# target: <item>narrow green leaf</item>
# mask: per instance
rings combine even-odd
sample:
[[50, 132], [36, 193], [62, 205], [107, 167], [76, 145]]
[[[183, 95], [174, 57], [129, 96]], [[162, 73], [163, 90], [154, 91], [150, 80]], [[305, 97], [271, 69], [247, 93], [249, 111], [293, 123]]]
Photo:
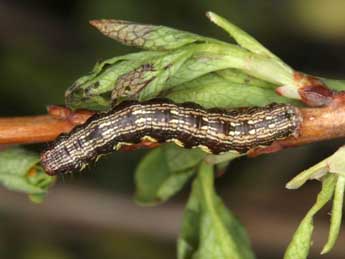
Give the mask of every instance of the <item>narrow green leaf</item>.
[[345, 145], [339, 149], [335, 153], [315, 165], [300, 173], [287, 183], [286, 188], [291, 189], [296, 189], [302, 186], [307, 180], [314, 179], [319, 179], [324, 176], [327, 172], [336, 174], [340, 175], [344, 175], [345, 169], [345, 160], [343, 159], [345, 155]]
[[[272, 74], [277, 78], [267, 78], [273, 81], [269, 82], [279, 82], [282, 84], [293, 84], [292, 76], [293, 70], [285, 63], [270, 51], [266, 48], [254, 38], [244, 31], [224, 18], [212, 12], [207, 12], [207, 17], [214, 23], [229, 33], [230, 36], [234, 38], [237, 43], [242, 47], [248, 50], [253, 53], [257, 54], [260, 56], [266, 57], [274, 63], [275, 68], [268, 66], [268, 62], [263, 63], [262, 70], [271, 70]], [[260, 73], [255, 72], [251, 75], [257, 75], [262, 78], [260, 74], [265, 71], [258, 72]], [[258, 70], [262, 65], [258, 65], [254, 70]], [[279, 71], [277, 75], [274, 70]], [[278, 70], [279, 67], [280, 71]]]
[[332, 174], [327, 174], [322, 180], [322, 188], [320, 192], [317, 197], [317, 201], [308, 212], [301, 222], [293, 236], [293, 237], [284, 255], [284, 259], [306, 259], [309, 253], [310, 248], [312, 243], [313, 223], [313, 218], [316, 213], [332, 198], [336, 184], [337, 176]]
[[180, 148], [173, 144], [168, 144], [160, 147], [149, 152], [140, 163], [136, 171], [135, 181], [136, 183], [136, 193], [135, 198], [138, 203], [149, 205], [154, 205], [165, 201], [181, 189], [184, 185], [194, 174], [196, 170], [195, 167], [201, 161], [205, 155], [205, 153], [198, 149], [189, 150]]
[[212, 167], [203, 162], [197, 176], [193, 184], [193, 189], [185, 211], [181, 233], [178, 242], [178, 259], [203, 259], [242, 258], [254, 258], [247, 236], [243, 228], [231, 212], [226, 208], [221, 200], [215, 193], [213, 184], [214, 174]]
[[307, 181], [311, 179], [317, 179], [321, 177], [327, 173], [329, 169], [327, 163], [327, 159], [325, 159], [313, 166], [303, 171], [296, 176], [287, 183], [286, 186], [287, 189], [297, 189], [301, 187]]
[[174, 29], [168, 27], [134, 23], [132, 22], [120, 20], [108, 20], [105, 19], [101, 20], [94, 20], [89, 22], [97, 28], [100, 32], [109, 37], [126, 45], [152, 50], [167, 50], [176, 49], [195, 42], [219, 42], [214, 39], [183, 31]]
[[234, 38], [237, 43], [244, 48], [250, 50], [251, 52], [270, 57], [279, 60], [278, 58], [254, 38], [244, 31], [224, 18], [212, 12], [207, 12], [207, 16], [210, 20], [210, 21], [214, 23], [229, 33], [230, 36]]
[[44, 195], [49, 187], [54, 182], [55, 178], [47, 175], [43, 170], [38, 164], [40, 160], [39, 155], [29, 151], [23, 149], [18, 147], [14, 147], [0, 152], [0, 183], [7, 188], [11, 190], [18, 191], [26, 193], [30, 195]]
[[338, 176], [334, 194], [333, 207], [332, 206], [331, 221], [330, 230], [327, 243], [325, 245], [321, 253], [322, 254], [328, 253], [334, 246], [339, 234], [340, 230], [342, 217], [343, 209], [344, 197], [345, 181], [345, 177], [343, 176]]

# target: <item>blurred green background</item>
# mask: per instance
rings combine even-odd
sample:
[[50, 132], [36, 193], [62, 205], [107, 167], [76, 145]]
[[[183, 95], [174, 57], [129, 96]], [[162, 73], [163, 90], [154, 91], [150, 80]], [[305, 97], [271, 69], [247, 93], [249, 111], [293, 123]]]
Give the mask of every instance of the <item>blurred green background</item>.
[[[204, 15], [207, 10], [211, 10], [227, 18], [248, 32], [295, 69], [320, 76], [345, 79], [345, 1], [341, 0], [256, 0], [181, 0], [169, 1], [147, 0], [72, 0], [68, 1], [2, 0], [0, 4], [0, 99], [1, 105], [0, 116], [18, 116], [44, 113], [47, 104], [62, 104], [65, 89], [72, 84], [74, 80], [90, 71], [96, 61], [136, 50], [119, 44], [103, 36], [87, 24], [88, 20], [100, 18], [113, 18], [169, 26], [227, 40], [227, 35], [207, 20]], [[164, 205], [153, 208], [143, 208], [134, 204], [131, 199], [134, 191], [133, 174], [138, 161], [145, 151], [141, 150], [131, 153], [117, 153], [104, 159], [89, 171], [61, 177], [42, 205], [33, 205], [22, 195], [0, 188], [0, 258], [26, 259], [119, 258], [175, 258], [175, 238], [177, 237], [183, 209], [189, 190], [189, 186], [176, 198]], [[240, 218], [247, 228], [258, 258], [281, 258], [285, 248], [300, 220], [313, 202], [319, 187], [318, 183], [311, 182], [301, 190], [289, 191], [284, 188], [285, 183], [297, 173], [332, 153], [341, 142], [333, 141], [325, 143], [315, 144], [252, 159], [241, 159], [232, 163], [225, 174], [216, 181], [217, 189], [227, 204]], [[342, 232], [334, 251], [327, 255], [319, 257], [319, 251], [327, 236], [328, 217], [327, 210], [316, 221], [315, 241], [311, 258], [344, 258], [345, 231]], [[36, 145], [29, 148], [40, 150], [42, 146]]]

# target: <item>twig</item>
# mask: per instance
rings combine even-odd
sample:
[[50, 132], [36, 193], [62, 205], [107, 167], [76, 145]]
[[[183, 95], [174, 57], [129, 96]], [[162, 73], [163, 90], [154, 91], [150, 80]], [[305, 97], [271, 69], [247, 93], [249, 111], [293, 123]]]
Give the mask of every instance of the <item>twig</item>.
[[[86, 110], [81, 110], [73, 112], [67, 108], [56, 106], [50, 106], [48, 109], [48, 115], [7, 118], [0, 118], [0, 144], [26, 144], [31, 143], [46, 142], [54, 140], [59, 134], [70, 131], [75, 126], [83, 123], [94, 113]], [[299, 135], [296, 137], [291, 137], [287, 139], [274, 142], [270, 147], [260, 148], [250, 151], [249, 155], [254, 156], [265, 153], [269, 153], [278, 151], [283, 148], [297, 146], [319, 141], [345, 137], [345, 93], [337, 93], [328, 106], [317, 108], [298, 108], [301, 114], [302, 120], [299, 130]], [[135, 148], [142, 147], [154, 147], [158, 145], [150, 145], [150, 143], [145, 143]]]
[[48, 115], [22, 117], [4, 118], [0, 118], [0, 145], [9, 144], [24, 144], [46, 142], [54, 140], [59, 134], [70, 131], [74, 127], [85, 122], [94, 112], [84, 110], [73, 112], [67, 108], [56, 106], [48, 106]]

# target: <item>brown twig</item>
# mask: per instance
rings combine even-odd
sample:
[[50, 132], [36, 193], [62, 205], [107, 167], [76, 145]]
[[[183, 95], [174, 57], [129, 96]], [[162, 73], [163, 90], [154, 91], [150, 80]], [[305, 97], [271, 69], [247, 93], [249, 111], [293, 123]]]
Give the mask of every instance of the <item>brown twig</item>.
[[74, 127], [86, 121], [94, 112], [84, 110], [73, 112], [66, 108], [57, 106], [48, 106], [48, 115], [22, 117], [4, 118], [0, 118], [0, 145], [9, 144], [24, 144], [46, 142], [54, 140], [59, 134], [70, 131]]
[[[48, 109], [48, 115], [10, 118], [0, 118], [0, 144], [26, 144], [31, 143], [46, 142], [54, 140], [59, 134], [70, 131], [75, 126], [84, 123], [94, 112], [83, 110], [73, 112], [66, 108], [58, 106], [50, 106]], [[265, 153], [275, 152], [283, 148], [297, 146], [319, 141], [337, 138], [345, 137], [345, 94], [339, 93], [334, 95], [329, 105], [318, 108], [299, 108], [302, 119], [298, 136], [275, 142], [270, 147], [260, 148], [251, 151], [249, 155], [253, 156]], [[158, 145], [150, 145], [150, 143], [142, 143], [137, 147], [154, 147]]]

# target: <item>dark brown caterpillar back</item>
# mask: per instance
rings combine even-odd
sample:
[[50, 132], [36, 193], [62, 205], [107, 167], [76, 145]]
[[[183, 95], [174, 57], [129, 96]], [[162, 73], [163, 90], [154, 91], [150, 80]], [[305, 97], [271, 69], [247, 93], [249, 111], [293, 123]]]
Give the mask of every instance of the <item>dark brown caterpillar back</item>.
[[212, 109], [207, 110], [193, 103], [176, 104], [170, 101], [157, 99], [141, 103], [133, 101], [121, 103], [108, 112], [95, 114], [84, 124], [75, 128], [68, 134], [60, 135], [41, 155], [41, 163], [48, 174], [53, 175], [82, 169], [100, 156], [115, 150], [119, 150], [121, 146], [137, 144], [142, 141], [159, 142], [173, 142], [181, 147], [190, 148], [199, 147], [208, 153], [218, 154], [233, 150], [243, 153], [258, 146], [268, 146], [274, 141], [296, 134], [300, 123], [300, 118], [298, 109], [290, 105], [282, 104], [273, 104], [263, 107], [253, 107], [228, 110]]

